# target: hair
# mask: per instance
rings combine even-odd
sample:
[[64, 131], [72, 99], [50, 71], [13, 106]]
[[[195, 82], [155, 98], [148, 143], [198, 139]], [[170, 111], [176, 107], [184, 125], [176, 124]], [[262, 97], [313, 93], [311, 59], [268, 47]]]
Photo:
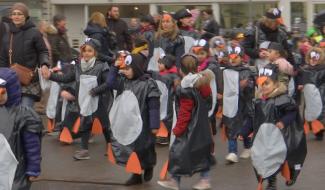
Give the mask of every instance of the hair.
[[274, 19], [266, 18], [268, 17], [264, 16], [259, 20], [259, 22], [268, 27], [271, 23], [276, 22], [276, 20]]
[[119, 6], [115, 5], [111, 5], [108, 9], [108, 11], [112, 11], [113, 8], [116, 7], [114, 8], [119, 8]]
[[213, 15], [213, 10], [211, 9], [205, 9], [201, 11], [201, 13], [205, 12], [206, 13], [209, 15]]
[[310, 58], [310, 53], [313, 51], [318, 53], [320, 54], [320, 58], [319, 60], [320, 64], [324, 64], [325, 58], [325, 54], [323, 49], [316, 47], [312, 47], [307, 53], [305, 57], [305, 62], [309, 64], [310, 59], [311, 57]]
[[107, 27], [106, 19], [105, 18], [104, 14], [103, 14], [100, 12], [94, 12], [93, 14], [92, 12], [91, 18], [90, 16], [89, 22], [92, 23], [100, 25], [102, 27]]
[[53, 22], [54, 26], [57, 26], [57, 23], [61, 21], [66, 20], [66, 17], [63, 15], [55, 15], [53, 18]]
[[[179, 28], [178, 28], [176, 20], [172, 19], [172, 20], [174, 27], [172, 31], [168, 37], [169, 38], [172, 40], [175, 40], [179, 32]], [[162, 17], [159, 22], [159, 24], [158, 29], [156, 33], [155, 38], [158, 39], [164, 34], [162, 33], [165, 33], [163, 29], [162, 28], [162, 19], [163, 21]]]
[[98, 53], [95, 48], [88, 44], [83, 44], [80, 48], [80, 54], [82, 57], [82, 54], [85, 50], [86, 46], [88, 46], [92, 48], [93, 50], [94, 48], [95, 57], [97, 57]]
[[189, 54], [185, 54], [181, 59], [181, 71], [186, 75], [190, 73], [197, 73], [198, 69], [198, 61], [195, 55]]

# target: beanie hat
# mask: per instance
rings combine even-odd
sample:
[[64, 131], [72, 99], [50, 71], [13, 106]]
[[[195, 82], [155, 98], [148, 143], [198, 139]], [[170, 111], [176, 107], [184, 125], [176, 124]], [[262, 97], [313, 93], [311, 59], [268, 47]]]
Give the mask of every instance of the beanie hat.
[[158, 62], [164, 65], [165, 65], [166, 69], [168, 70], [172, 68], [175, 64], [176, 59], [175, 58], [173, 55], [163, 55], [159, 58]]
[[0, 68], [0, 81], [2, 81], [0, 85], [0, 86], [5, 87], [8, 95], [8, 99], [5, 105], [6, 107], [10, 107], [15, 105], [19, 105], [21, 102], [21, 88], [19, 80], [17, 75], [16, 72], [8, 68]]
[[178, 11], [174, 14], [174, 19], [176, 20], [180, 20], [180, 19], [188, 17], [192, 17], [192, 14], [189, 9], [182, 9]]
[[99, 52], [101, 48], [101, 44], [100, 41], [99, 41], [95, 39], [90, 38], [86, 38], [84, 45], [88, 45], [94, 48], [96, 52]]
[[277, 19], [281, 18], [281, 10], [280, 10], [277, 8], [273, 8], [269, 10], [265, 13], [265, 16], [270, 19]]
[[140, 22], [147, 22], [151, 24], [151, 25], [155, 25], [155, 21], [153, 17], [149, 14], [148, 15], [144, 15], [140, 17]]
[[283, 46], [279, 43], [275, 42], [271, 42], [269, 45], [268, 49], [275, 50], [279, 51], [281, 55], [282, 53], [283, 55], [284, 50]]
[[24, 14], [25, 18], [28, 18], [29, 16], [29, 11], [27, 6], [23, 3], [15, 3], [11, 8], [11, 14], [14, 10], [18, 10], [20, 11]]

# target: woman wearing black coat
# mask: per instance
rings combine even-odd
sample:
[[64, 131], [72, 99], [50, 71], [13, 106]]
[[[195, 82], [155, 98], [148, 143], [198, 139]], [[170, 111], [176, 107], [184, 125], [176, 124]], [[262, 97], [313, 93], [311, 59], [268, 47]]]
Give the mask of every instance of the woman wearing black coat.
[[[29, 18], [28, 8], [25, 4], [21, 3], [17, 3], [12, 6], [11, 11], [11, 20], [12, 20], [9, 24], [9, 32], [3, 37], [2, 46], [2, 50], [0, 54], [0, 67], [10, 67], [10, 62], [9, 53], [11, 37], [12, 35], [12, 64], [15, 63], [28, 68], [31, 70], [35, 70], [40, 66], [43, 72], [48, 67], [49, 61], [49, 54], [41, 34], [36, 27]], [[22, 105], [33, 107], [35, 102], [40, 100], [41, 94], [41, 90], [38, 77], [37, 72], [36, 72], [30, 84], [26, 85], [22, 87]]]
[[101, 61], [106, 62], [109, 64], [112, 64], [114, 60], [115, 51], [116, 47], [116, 37], [114, 33], [108, 30], [106, 22], [105, 17], [102, 13], [98, 12], [94, 12], [91, 16], [91, 17], [85, 30], [84, 29], [84, 34], [88, 36], [89, 38], [96, 39], [101, 42], [101, 48], [99, 52], [99, 56], [98, 57]]

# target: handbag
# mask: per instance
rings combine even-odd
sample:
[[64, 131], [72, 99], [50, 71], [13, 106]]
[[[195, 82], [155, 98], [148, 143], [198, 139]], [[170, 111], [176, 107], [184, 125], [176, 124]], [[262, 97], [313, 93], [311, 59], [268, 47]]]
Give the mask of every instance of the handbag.
[[11, 32], [10, 39], [9, 56], [10, 68], [14, 70], [17, 74], [18, 78], [20, 82], [23, 86], [28, 86], [31, 82], [34, 77], [35, 71], [27, 67], [21, 65], [17, 63], [12, 63], [12, 55], [13, 51], [12, 49], [13, 39], [13, 35]]

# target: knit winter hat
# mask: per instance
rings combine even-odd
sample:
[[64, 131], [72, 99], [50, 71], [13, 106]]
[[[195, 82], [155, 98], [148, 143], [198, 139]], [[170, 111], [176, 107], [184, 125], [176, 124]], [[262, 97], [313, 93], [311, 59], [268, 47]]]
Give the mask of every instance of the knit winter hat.
[[190, 17], [192, 17], [192, 14], [189, 9], [180, 9], [182, 10], [178, 10], [174, 15], [174, 19], [177, 20], [179, 20], [183, 18]]
[[21, 102], [21, 88], [19, 80], [17, 75], [16, 72], [8, 68], [0, 68], [0, 80], [3, 87], [5, 87], [8, 95], [8, 99], [5, 105], [6, 107], [10, 107], [15, 105], [19, 105]]
[[88, 45], [94, 48], [96, 52], [99, 52], [101, 47], [101, 45], [100, 41], [99, 41], [95, 39], [90, 38], [86, 38], [84, 45]]
[[152, 24], [150, 25], [155, 25], [155, 21], [153, 17], [149, 14], [150, 15], [144, 15], [140, 17], [140, 22], [146, 22]]
[[28, 18], [29, 16], [29, 11], [27, 6], [23, 3], [15, 3], [11, 8], [11, 14], [14, 10], [18, 10], [20, 11], [24, 14], [25, 18]]
[[176, 59], [175, 58], [173, 55], [161, 55], [161, 56], [158, 61], [159, 63], [164, 64], [167, 70], [168, 70], [174, 66], [175, 64]]

